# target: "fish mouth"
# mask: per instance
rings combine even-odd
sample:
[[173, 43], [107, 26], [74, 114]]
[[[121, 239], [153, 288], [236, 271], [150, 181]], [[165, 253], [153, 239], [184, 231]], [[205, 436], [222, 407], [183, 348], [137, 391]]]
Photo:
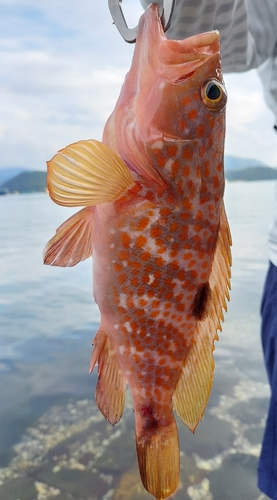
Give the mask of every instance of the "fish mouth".
[[[167, 39], [163, 29], [159, 13], [159, 6], [156, 4], [151, 4], [141, 19], [138, 32], [137, 43], [143, 45], [148, 48], [147, 61], [154, 68], [158, 63], [160, 72], [169, 80], [174, 81], [179, 81], [188, 78], [204, 63], [214, 56], [220, 58], [220, 35], [218, 30], [197, 34], [183, 40], [175, 40]], [[158, 48], [158, 58], [156, 50], [150, 51], [157, 56], [154, 58], [149, 52], [149, 47], [154, 47]], [[145, 54], [147, 51], [141, 51]]]
[[182, 81], [192, 76], [198, 68], [214, 56], [219, 57], [220, 46], [219, 42], [220, 38], [219, 31], [215, 30], [210, 32], [195, 35], [183, 40], [163, 40], [160, 46], [159, 57], [160, 62], [163, 67], [162, 73], [170, 80], [176, 82]]

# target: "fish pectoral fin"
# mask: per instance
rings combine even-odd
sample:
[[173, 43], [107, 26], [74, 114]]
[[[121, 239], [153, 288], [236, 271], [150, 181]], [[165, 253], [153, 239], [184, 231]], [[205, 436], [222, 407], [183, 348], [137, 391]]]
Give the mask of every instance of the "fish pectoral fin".
[[136, 433], [136, 444], [138, 463], [142, 482], [147, 491], [157, 499], [161, 500], [167, 498], [175, 492], [178, 486], [179, 480], [180, 461], [179, 442], [176, 422], [172, 414], [172, 421], [170, 425], [158, 427], [154, 431], [147, 430]]
[[126, 382], [125, 382], [122, 371], [119, 365], [115, 351], [112, 346], [108, 337], [100, 327], [93, 342], [94, 346], [90, 366], [90, 373], [98, 362], [98, 380], [96, 388], [96, 401], [100, 411], [107, 420], [113, 425], [117, 423], [121, 419], [124, 407], [125, 399]]
[[205, 315], [202, 321], [198, 321], [197, 329], [195, 335], [172, 398], [173, 405], [178, 415], [193, 433], [202, 417], [209, 399], [213, 379], [214, 367], [213, 350], [214, 352], [214, 340], [218, 340], [217, 331], [221, 329], [221, 321], [223, 321], [222, 309], [226, 309], [226, 298], [229, 299], [230, 280], [231, 254], [230, 248], [231, 244], [231, 237], [229, 227], [226, 216], [224, 207], [223, 205], [221, 213], [219, 230], [215, 253], [209, 279], [210, 296]]
[[104, 203], [112, 202], [122, 197], [135, 183], [127, 167], [120, 157], [107, 145], [95, 140], [83, 140], [72, 144], [58, 152], [47, 164], [48, 170], [47, 182], [50, 198], [58, 204], [69, 207], [72, 206], [93, 206]]
[[94, 212], [94, 207], [86, 207], [78, 212], [68, 219], [57, 229], [56, 234], [47, 244], [44, 250], [44, 264], [48, 265], [64, 267], [71, 267], [88, 258], [92, 255], [93, 220]]

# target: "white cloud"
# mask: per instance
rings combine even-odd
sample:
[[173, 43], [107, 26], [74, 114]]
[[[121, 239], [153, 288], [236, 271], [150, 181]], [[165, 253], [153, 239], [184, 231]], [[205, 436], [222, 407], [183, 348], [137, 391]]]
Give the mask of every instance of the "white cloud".
[[[44, 169], [46, 160], [53, 156], [56, 150], [80, 139], [89, 138], [100, 139], [105, 121], [113, 109], [126, 73], [130, 65], [134, 45], [125, 44], [112, 22], [107, 0], [40, 0], [2, 0], [0, 8], [0, 129], [1, 167], [20, 165], [35, 169]], [[226, 150], [228, 154], [249, 157], [249, 154], [276, 167], [275, 155], [277, 138], [272, 131], [273, 118], [263, 101], [261, 86], [257, 76], [252, 72], [244, 75], [226, 75], [226, 82], [229, 93]], [[138, 0], [135, 6], [133, 0], [124, 0], [123, 5], [129, 26], [135, 26], [142, 11]]]
[[277, 137], [276, 133], [273, 129], [274, 119], [274, 115], [266, 105], [264, 99], [262, 85], [256, 71], [253, 70], [247, 73], [225, 75], [225, 81], [228, 93], [227, 116], [226, 153], [235, 156], [257, 158], [270, 166], [277, 167], [277, 157], [276, 153], [277, 145]]

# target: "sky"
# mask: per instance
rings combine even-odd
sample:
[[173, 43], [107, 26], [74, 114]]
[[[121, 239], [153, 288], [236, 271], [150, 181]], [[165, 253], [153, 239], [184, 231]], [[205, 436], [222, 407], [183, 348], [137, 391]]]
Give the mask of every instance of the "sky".
[[[93, 138], [100, 140], [105, 122], [113, 109], [126, 73], [130, 66], [134, 46], [123, 41], [111, 19], [107, 0], [0, 0], [0, 168], [21, 167], [45, 171], [47, 161], [60, 149], [77, 140]], [[277, 134], [273, 131], [274, 117], [264, 102], [262, 86], [255, 70], [246, 73], [224, 75], [228, 94], [226, 146], [226, 154], [240, 157], [257, 159], [272, 167], [277, 167]], [[124, 0], [122, 4], [129, 26], [137, 24], [142, 9], [138, 0]]]

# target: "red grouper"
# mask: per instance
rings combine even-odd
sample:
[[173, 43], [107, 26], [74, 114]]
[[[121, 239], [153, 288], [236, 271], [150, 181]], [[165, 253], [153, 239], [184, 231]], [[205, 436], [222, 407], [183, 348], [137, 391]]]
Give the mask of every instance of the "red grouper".
[[223, 202], [224, 186], [223, 153], [224, 149], [226, 93], [221, 72], [219, 35], [217, 31], [196, 35], [182, 41], [168, 40], [164, 34], [157, 5], [151, 5], [141, 18], [131, 68], [125, 79], [117, 104], [104, 129], [103, 142], [84, 140], [70, 145], [56, 154], [48, 164], [48, 187], [51, 198], [60, 205], [85, 207], [62, 224], [45, 248], [45, 263], [58, 266], [72, 266], [93, 255], [94, 298], [101, 312], [101, 324], [95, 338], [90, 370], [98, 363], [97, 403], [104, 416], [113, 424], [119, 421], [123, 412], [126, 383], [130, 386], [134, 407], [137, 456], [142, 481], [146, 489], [158, 499], [167, 498], [177, 489], [179, 478], [179, 454], [178, 431], [172, 409], [193, 432], [202, 416], [209, 398], [214, 370], [213, 352], [230, 289], [231, 239]]

